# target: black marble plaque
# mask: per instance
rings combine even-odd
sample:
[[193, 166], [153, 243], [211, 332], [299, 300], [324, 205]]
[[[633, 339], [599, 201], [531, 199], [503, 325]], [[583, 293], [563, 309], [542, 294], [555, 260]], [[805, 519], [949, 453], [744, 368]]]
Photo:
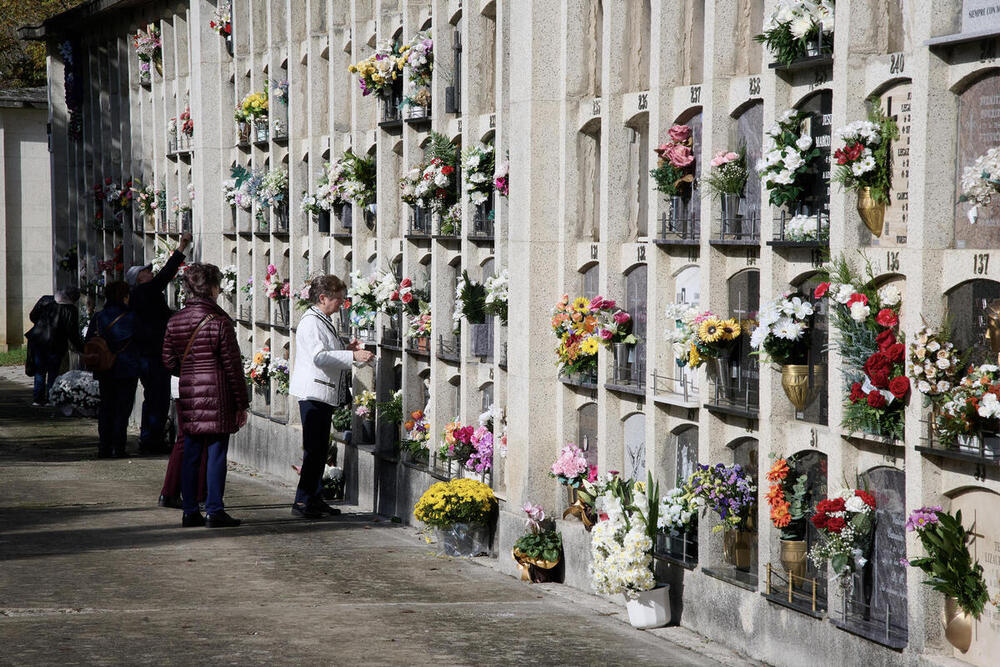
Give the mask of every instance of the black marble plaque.
[[820, 212], [829, 215], [829, 186], [831, 174], [830, 153], [832, 134], [832, 91], [822, 90], [813, 95], [800, 104], [799, 109], [810, 114], [803, 122], [803, 133], [812, 136], [815, 146], [821, 150], [820, 157], [815, 160], [807, 174], [803, 197], [810, 214]]
[[965, 282], [947, 293], [947, 308], [951, 324], [952, 340], [959, 350], [973, 349], [969, 362], [977, 365], [988, 361], [995, 362], [995, 357], [984, 337], [987, 326], [986, 308], [988, 303], [1000, 297], [1000, 283], [990, 280], [978, 279]]
[[863, 482], [874, 496], [877, 504], [876, 515], [876, 524], [870, 560], [872, 574], [870, 604], [870, 618], [881, 622], [888, 614], [889, 624], [897, 628], [907, 628], [907, 602], [906, 567], [899, 562], [906, 556], [905, 539], [905, 475], [903, 471], [888, 467], [878, 467], [870, 470], [862, 475]]

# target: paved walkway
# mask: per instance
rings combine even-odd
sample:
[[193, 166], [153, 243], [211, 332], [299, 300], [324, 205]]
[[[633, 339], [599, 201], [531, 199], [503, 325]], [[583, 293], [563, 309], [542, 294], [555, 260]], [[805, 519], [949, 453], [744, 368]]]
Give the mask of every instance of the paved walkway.
[[229, 510], [245, 524], [231, 530], [180, 529], [180, 511], [155, 508], [166, 457], [97, 461], [95, 421], [63, 419], [46, 410], [33, 409], [24, 375], [0, 368], [0, 664], [178, 664], [366, 664], [448, 665], [463, 664], [643, 664], [686, 665], [744, 664], [735, 655], [679, 627], [641, 633], [624, 624], [619, 606], [557, 585], [528, 586], [477, 562], [437, 558], [414, 530], [347, 508], [341, 517], [320, 522], [297, 521], [288, 513], [291, 488], [241, 471], [230, 472], [226, 497]]

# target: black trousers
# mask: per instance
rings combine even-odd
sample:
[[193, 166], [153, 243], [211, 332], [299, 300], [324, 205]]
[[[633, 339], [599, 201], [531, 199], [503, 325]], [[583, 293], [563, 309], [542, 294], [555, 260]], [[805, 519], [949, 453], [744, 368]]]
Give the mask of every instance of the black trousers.
[[328, 455], [331, 430], [331, 423], [334, 406], [316, 400], [304, 400], [299, 402], [301, 420], [303, 432], [303, 461], [295, 501], [308, 504], [317, 498]]

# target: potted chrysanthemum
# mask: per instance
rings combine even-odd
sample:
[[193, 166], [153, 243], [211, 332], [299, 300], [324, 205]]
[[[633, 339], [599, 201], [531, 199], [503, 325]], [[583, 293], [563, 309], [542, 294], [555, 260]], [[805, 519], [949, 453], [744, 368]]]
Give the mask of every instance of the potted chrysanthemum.
[[457, 557], [471, 557], [481, 555], [488, 555], [490, 547], [490, 525], [497, 510], [497, 500], [491, 488], [476, 479], [458, 478], [449, 481], [435, 483], [423, 494], [417, 503], [414, 512], [415, 518], [435, 530], [440, 554]]

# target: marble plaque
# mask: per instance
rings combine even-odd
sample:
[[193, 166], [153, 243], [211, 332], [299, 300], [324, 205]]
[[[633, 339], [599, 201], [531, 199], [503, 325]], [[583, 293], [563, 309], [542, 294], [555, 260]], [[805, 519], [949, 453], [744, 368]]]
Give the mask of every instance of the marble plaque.
[[820, 156], [815, 160], [808, 175], [810, 180], [806, 183], [803, 196], [810, 213], [822, 212], [829, 215], [829, 194], [831, 171], [830, 161], [832, 136], [832, 91], [824, 90], [808, 98], [800, 107], [800, 110], [809, 113], [809, 117], [804, 120], [802, 133], [812, 136], [815, 146], [821, 150]]
[[[984, 78], [971, 85], [959, 98], [958, 149], [955, 178], [955, 202], [961, 195], [961, 178], [964, 170], [989, 148], [1000, 145], [1000, 75], [995, 74]], [[974, 222], [970, 221], [968, 215], [972, 207], [970, 203], [957, 203], [955, 218], [955, 243], [957, 248], [1000, 248], [1000, 197], [995, 197], [990, 205], [978, 206], [978, 216]]]
[[990, 31], [1000, 31], [1000, 0], [963, 0], [962, 23], [962, 33], [974, 33]]
[[[985, 578], [991, 600], [1000, 602], [1000, 511], [1000, 495], [983, 490], [971, 490], [953, 498], [951, 505], [951, 511], [962, 510], [963, 525], [972, 532], [969, 548], [971, 555], [983, 566]], [[997, 657], [1000, 653], [1000, 607], [988, 602], [979, 620], [974, 622], [973, 641], [969, 651], [963, 654], [955, 650], [955, 657], [972, 664], [991, 667], [997, 664]]]
[[694, 472], [698, 462], [698, 427], [691, 427], [684, 430], [674, 436], [676, 445], [675, 487], [681, 487]]
[[645, 415], [641, 413], [636, 413], [627, 418], [624, 423], [624, 462], [625, 472], [628, 478], [637, 481], [646, 481]]
[[578, 409], [579, 431], [577, 444], [583, 450], [589, 465], [598, 465], [598, 408], [596, 403], [588, 403]]
[[763, 102], [757, 102], [745, 110], [738, 118], [736, 124], [736, 142], [728, 148], [735, 150], [740, 146], [745, 146], [748, 177], [744, 192], [747, 210], [747, 216], [760, 217], [761, 190], [762, 184], [756, 168], [757, 161], [762, 154], [763, 120]]
[[901, 565], [900, 560], [906, 556], [905, 531], [905, 475], [902, 470], [886, 467], [870, 469], [862, 477], [877, 503], [875, 532], [871, 555], [872, 571], [872, 589], [870, 601], [870, 618], [880, 620], [885, 618], [887, 610], [890, 625], [900, 629], [907, 628], [907, 566]]
[[891, 146], [892, 162], [892, 187], [889, 204], [886, 209], [883, 235], [879, 238], [873, 236], [871, 242], [872, 246], [887, 247], [906, 246], [907, 236], [908, 206], [908, 185], [912, 87], [910, 83], [904, 83], [892, 87], [881, 96], [881, 110], [896, 121], [900, 136]]

